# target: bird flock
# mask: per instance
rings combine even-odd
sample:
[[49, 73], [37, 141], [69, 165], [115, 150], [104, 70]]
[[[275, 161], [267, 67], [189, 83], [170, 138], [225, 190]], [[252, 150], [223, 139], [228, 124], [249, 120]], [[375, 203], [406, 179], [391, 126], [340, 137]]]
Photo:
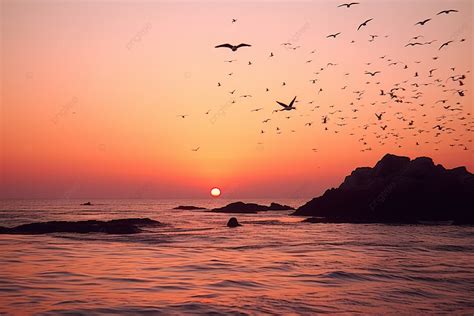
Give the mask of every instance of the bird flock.
[[[470, 106], [465, 107], [463, 99], [468, 91], [464, 85], [470, 73], [469, 68], [459, 71], [454, 67], [447, 69], [441, 69], [437, 52], [465, 42], [466, 38], [458, 39], [452, 38], [439, 41], [439, 45], [428, 51], [433, 55], [424, 59], [407, 62], [386, 54], [364, 64], [368, 68], [377, 63], [380, 69], [368, 69], [361, 74], [344, 73], [344, 78], [365, 75], [368, 80], [355, 87], [347, 83], [341, 83], [340, 91], [350, 96], [351, 100], [348, 104], [330, 105], [321, 105], [317, 99], [325, 90], [322, 74], [337, 69], [339, 63], [327, 62], [315, 67], [317, 52], [314, 48], [308, 49], [308, 57], [301, 62], [313, 68], [312, 77], [307, 80], [309, 85], [316, 85], [312, 100], [300, 100], [287, 86], [288, 82], [282, 79], [280, 89], [287, 89], [288, 100], [275, 100], [275, 104], [249, 109], [253, 113], [265, 113], [270, 110], [261, 120], [262, 127], [256, 132], [262, 137], [267, 133], [283, 134], [283, 129], [278, 126], [269, 127], [273, 121], [272, 115], [280, 115], [289, 120], [296, 115], [309, 118], [301, 128], [313, 128], [320, 125], [324, 133], [345, 133], [355, 138], [362, 152], [371, 151], [374, 146], [382, 146], [390, 142], [400, 148], [409, 144], [416, 146], [431, 144], [435, 150], [439, 150], [443, 140], [452, 148], [456, 147], [462, 150], [469, 150], [474, 123], [470, 112]], [[421, 33], [427, 23], [436, 23], [438, 19], [455, 16], [459, 11], [455, 9], [448, 9], [435, 13], [433, 17], [423, 18], [412, 25], [413, 33]], [[229, 49], [233, 58], [223, 61], [229, 64], [237, 63], [240, 49], [252, 50], [252, 45], [247, 43], [225, 43], [216, 45], [215, 49]], [[391, 35], [372, 34], [371, 25], [378, 17], [366, 17], [352, 32], [369, 32], [367, 42], [372, 43], [383, 37], [388, 39]], [[410, 55], [410, 50], [420, 46], [432, 46], [438, 39], [425, 40], [424, 35], [416, 35], [401, 45]], [[404, 72], [404, 81], [389, 83], [390, 74], [383, 76], [395, 68]], [[237, 103], [236, 99], [252, 98], [251, 94], [241, 93], [224, 87], [225, 92], [233, 98], [232, 103]], [[287, 41], [280, 44], [287, 51], [306, 50], [300, 45]], [[353, 7], [365, 5], [358, 2], [352, 2], [336, 5], [344, 11], [350, 12]], [[340, 31], [323, 36], [328, 41], [338, 41], [345, 31]], [[267, 60], [277, 59], [277, 48], [268, 50]], [[434, 110], [442, 110], [444, 114], [431, 117]], [[428, 96], [442, 96], [439, 100], [432, 102]], [[223, 89], [223, 80], [216, 83], [217, 89]], [[296, 133], [297, 125], [284, 131]], [[361, 111], [374, 118], [367, 120], [367, 116], [360, 116]], [[250, 68], [255, 61], [244, 61]], [[272, 93], [267, 86], [261, 93]], [[179, 113], [178, 117], [185, 119], [188, 115]], [[440, 76], [447, 71], [451, 74], [446, 77]], [[318, 152], [318, 148], [310, 147], [311, 151]], [[238, 19], [232, 19], [231, 24], [238, 23]], [[209, 115], [213, 110], [207, 110], [204, 115]], [[232, 76], [235, 72], [228, 72], [227, 76]], [[264, 139], [259, 139], [258, 144], [262, 144]], [[195, 147], [192, 151], [198, 151], [200, 147]]]

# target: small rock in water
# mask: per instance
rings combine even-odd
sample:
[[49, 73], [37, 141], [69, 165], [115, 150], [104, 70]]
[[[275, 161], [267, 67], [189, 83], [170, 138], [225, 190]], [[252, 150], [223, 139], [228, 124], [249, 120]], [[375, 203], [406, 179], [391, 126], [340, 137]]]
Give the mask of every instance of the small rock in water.
[[235, 217], [231, 217], [228, 222], [227, 225], [227, 226], [231, 228], [241, 226], [241, 223], [240, 225]]
[[80, 205], [86, 206], [90, 206], [93, 204], [90, 202], [85, 202], [87, 203], [83, 203]]

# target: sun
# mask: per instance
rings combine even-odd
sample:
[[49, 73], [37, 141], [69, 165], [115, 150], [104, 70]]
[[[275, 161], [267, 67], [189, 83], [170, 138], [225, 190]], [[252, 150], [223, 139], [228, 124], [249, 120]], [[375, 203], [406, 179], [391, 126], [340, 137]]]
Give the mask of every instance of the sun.
[[215, 187], [213, 188], [212, 188], [210, 192], [211, 196], [215, 197], [219, 197], [221, 194], [221, 190], [219, 188]]

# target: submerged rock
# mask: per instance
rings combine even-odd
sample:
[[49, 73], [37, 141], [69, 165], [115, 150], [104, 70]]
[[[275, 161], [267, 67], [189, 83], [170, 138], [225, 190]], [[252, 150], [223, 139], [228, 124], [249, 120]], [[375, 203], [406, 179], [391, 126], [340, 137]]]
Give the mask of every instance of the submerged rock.
[[130, 218], [128, 219], [119, 219], [107, 221], [90, 220], [84, 221], [58, 221], [42, 222], [26, 224], [10, 228], [0, 227], [0, 234], [36, 234], [61, 233], [96, 233], [119, 234], [132, 234], [142, 232], [141, 227], [151, 227], [161, 225], [161, 222], [147, 218]]
[[227, 225], [228, 227], [232, 228], [236, 227], [241, 226], [241, 225], [235, 217], [231, 217], [228, 222]]
[[202, 210], [207, 209], [203, 207], [191, 206], [185, 206], [187, 205], [183, 206], [182, 205], [175, 207], [172, 209], [179, 210]]
[[269, 206], [261, 205], [254, 203], [245, 203], [240, 201], [238, 202], [231, 203], [225, 206], [220, 208], [216, 208], [212, 209], [212, 212], [233, 213], [245, 213], [250, 214], [259, 212], [263, 211], [278, 210], [293, 210], [294, 208], [285, 205], [281, 205], [277, 203], [273, 203]]
[[90, 206], [93, 204], [90, 202], [84, 202], [86, 203], [82, 203], [81, 205], [86, 206]]
[[435, 165], [430, 157], [422, 157], [411, 160], [407, 157], [403, 157], [387, 154], [372, 168], [368, 167], [358, 168], [351, 173], [338, 188], [329, 189], [321, 196], [313, 199], [297, 209], [292, 215], [312, 216], [318, 218], [305, 220], [309, 222], [356, 223], [418, 223], [422, 221], [451, 221], [455, 224], [474, 224], [474, 175], [462, 167], [449, 170], [440, 165]]

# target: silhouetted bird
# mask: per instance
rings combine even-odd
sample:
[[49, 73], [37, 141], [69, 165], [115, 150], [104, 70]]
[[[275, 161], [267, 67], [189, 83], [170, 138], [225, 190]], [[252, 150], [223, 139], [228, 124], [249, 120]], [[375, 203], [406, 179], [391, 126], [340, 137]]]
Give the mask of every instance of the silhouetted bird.
[[358, 28], [356, 29], [358, 30], [363, 26], [367, 26], [367, 23], [373, 20], [373, 18], [372, 18], [370, 19], [369, 19], [360, 24]]
[[371, 72], [367, 71], [364, 73], [372, 76], [374, 76], [378, 73], [382, 73], [379, 71]]
[[452, 40], [449, 41], [444, 43], [439, 47], [439, 51], [440, 50], [444, 47], [449, 45], [449, 44], [453, 42]]
[[243, 43], [242, 43], [238, 45], [233, 45], [226, 43], [227, 44], [223, 44], [215, 46], [215, 48], [219, 48], [223, 47], [225, 48], [229, 48], [233, 51], [236, 51], [238, 48], [243, 47], [251, 47], [251, 45]]
[[416, 42], [414, 43], [409, 43], [405, 45], [405, 47], [410, 46], [423, 45], [422, 43]]
[[331, 37], [335, 38], [340, 34], [342, 33], [340, 32], [337, 33], [328, 35], [327, 37], [326, 35], [326, 38], [330, 38]]
[[437, 14], [437, 15], [444, 14], [448, 14], [452, 12], [458, 12], [458, 10], [452, 9], [448, 9], [450, 10], [445, 10], [441, 11], [438, 13]]
[[426, 19], [422, 21], [417, 22], [415, 25], [420, 25], [422, 26], [431, 20], [431, 18], [427, 18], [429, 19]]
[[294, 98], [288, 105], [278, 101], [275, 101], [284, 108], [279, 111], [287, 111], [296, 109], [293, 105], [296, 99], [296, 95]]
[[345, 3], [337, 6], [340, 7], [346, 6], [346, 8], [349, 8], [353, 5], [360, 4], [357, 2], [353, 2], [349, 3]]

